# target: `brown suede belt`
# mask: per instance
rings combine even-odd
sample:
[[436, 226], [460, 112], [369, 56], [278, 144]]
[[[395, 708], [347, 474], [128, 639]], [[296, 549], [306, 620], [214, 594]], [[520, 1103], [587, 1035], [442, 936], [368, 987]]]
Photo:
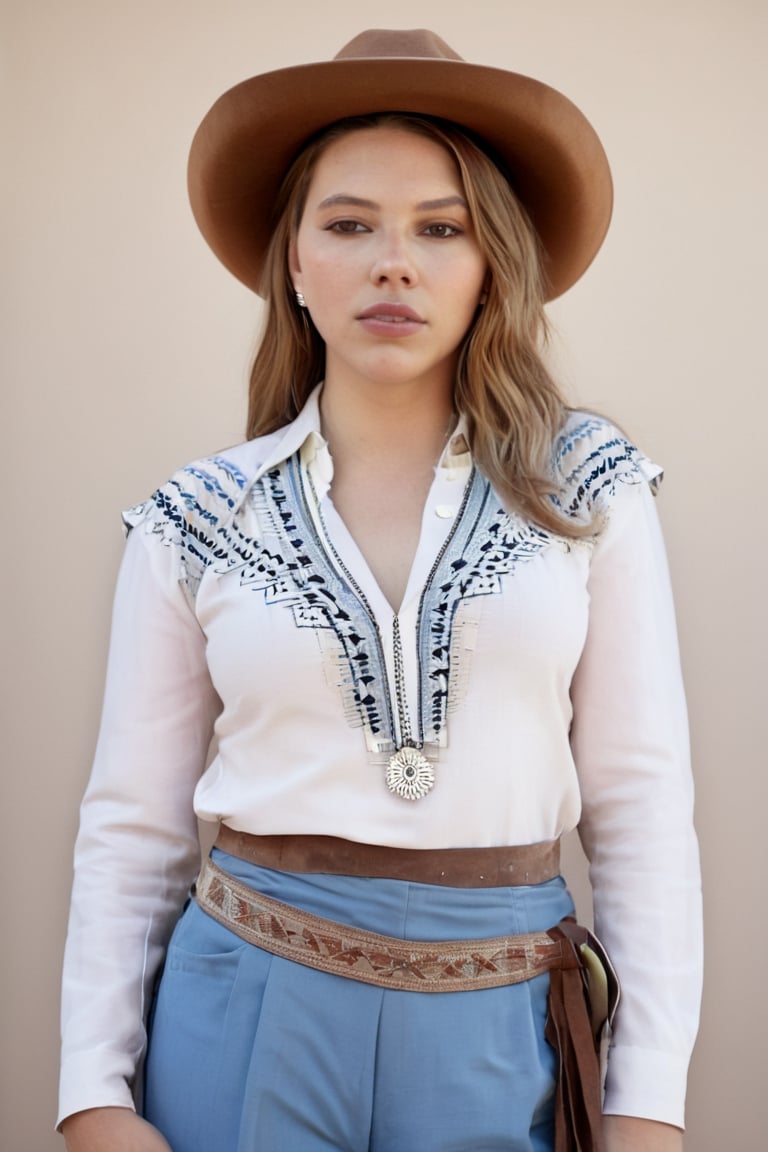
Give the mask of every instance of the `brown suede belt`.
[[329, 836], [313, 835], [272, 835], [260, 836], [238, 831], [221, 824], [215, 846], [225, 852], [261, 866], [287, 872], [328, 874], [397, 879], [445, 886], [474, 888], [531, 885], [540, 884], [556, 877], [560, 870], [560, 840], [521, 846], [476, 848], [430, 849], [407, 849], [361, 843]]
[[558, 1057], [558, 1082], [555, 1107], [555, 1152], [601, 1152], [601, 1091], [597, 1043], [587, 1001], [580, 947], [590, 939], [586, 931], [568, 919], [546, 932], [474, 940], [430, 942], [397, 939], [329, 920], [263, 895], [223, 871], [210, 859], [204, 860], [194, 893], [201, 909], [245, 941], [275, 955], [332, 974], [397, 991], [437, 992], [472, 991], [519, 983], [545, 973], [551, 974], [546, 1037]]

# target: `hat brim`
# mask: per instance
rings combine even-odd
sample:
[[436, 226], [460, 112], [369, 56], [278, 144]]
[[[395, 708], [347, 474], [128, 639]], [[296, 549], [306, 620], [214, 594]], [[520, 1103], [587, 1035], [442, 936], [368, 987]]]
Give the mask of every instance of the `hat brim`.
[[578, 108], [557, 90], [524, 75], [455, 60], [389, 57], [376, 59], [344, 59], [290, 67], [253, 77], [230, 89], [212, 106], [195, 135], [189, 156], [188, 185], [193, 214], [204, 237], [221, 262], [248, 287], [259, 293], [264, 259], [270, 238], [271, 213], [284, 175], [304, 143], [324, 126], [347, 117], [387, 111], [421, 113], [457, 122], [483, 138], [506, 162], [516, 192], [536, 228], [544, 250], [549, 300], [561, 295], [584, 273], [601, 245], [610, 221], [613, 196], [609, 164], [596, 132]]

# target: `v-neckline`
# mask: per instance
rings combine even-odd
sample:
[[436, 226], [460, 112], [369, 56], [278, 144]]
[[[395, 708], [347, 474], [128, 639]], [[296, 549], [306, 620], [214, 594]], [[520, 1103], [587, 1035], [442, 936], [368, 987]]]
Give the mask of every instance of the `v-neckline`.
[[330, 561], [343, 572], [344, 567], [364, 595], [377, 621], [390, 627], [395, 618], [403, 619], [416, 611], [424, 589], [458, 521], [472, 475], [472, 465], [468, 455], [461, 455], [462, 464], [453, 468], [444, 464], [450, 441], [437, 466], [422, 509], [418, 541], [411, 563], [402, 599], [398, 607], [393, 606], [383, 591], [368, 561], [330, 496], [330, 488], [333, 475], [333, 462], [326, 442], [321, 438], [309, 459], [301, 452], [300, 470], [308, 478], [308, 502], [315, 527], [328, 552]]

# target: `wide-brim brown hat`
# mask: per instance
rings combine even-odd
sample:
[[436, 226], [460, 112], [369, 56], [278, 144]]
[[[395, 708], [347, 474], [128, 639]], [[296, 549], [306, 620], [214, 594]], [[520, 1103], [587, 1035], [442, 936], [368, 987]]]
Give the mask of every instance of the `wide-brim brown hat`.
[[420, 113], [453, 121], [485, 140], [506, 164], [516, 193], [526, 209], [543, 245], [549, 299], [564, 293], [589, 266], [605, 237], [612, 210], [612, 181], [605, 152], [592, 125], [572, 102], [550, 86], [521, 74], [465, 62], [441, 38], [429, 31], [368, 30], [355, 37], [333, 60], [290, 67], [255, 76], [226, 91], [209, 110], [194, 137], [189, 158], [188, 187], [195, 220], [212, 250], [233, 274], [256, 293], [262, 289], [261, 274], [271, 232], [271, 218], [278, 191], [291, 162], [308, 139], [325, 126], [348, 117], [386, 111]]

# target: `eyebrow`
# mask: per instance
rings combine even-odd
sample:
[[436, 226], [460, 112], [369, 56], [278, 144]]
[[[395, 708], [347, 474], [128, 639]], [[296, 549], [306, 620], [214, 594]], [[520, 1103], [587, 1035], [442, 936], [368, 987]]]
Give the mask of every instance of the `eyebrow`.
[[[344, 193], [340, 193], [325, 198], [318, 206], [319, 210], [340, 205], [354, 206], [376, 211], [380, 210], [381, 205], [371, 200]], [[468, 210], [467, 202], [463, 196], [456, 194], [445, 197], [419, 202], [415, 208], [420, 211], [433, 211], [454, 206], [459, 206]]]

